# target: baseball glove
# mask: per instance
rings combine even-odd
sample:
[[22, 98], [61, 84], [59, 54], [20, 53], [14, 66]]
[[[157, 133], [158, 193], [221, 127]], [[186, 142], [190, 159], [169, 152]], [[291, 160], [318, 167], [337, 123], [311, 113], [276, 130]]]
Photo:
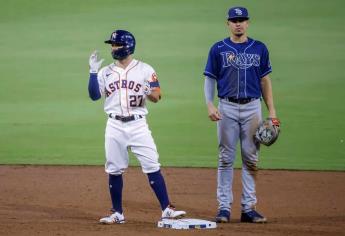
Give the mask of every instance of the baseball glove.
[[255, 141], [261, 144], [268, 146], [272, 145], [277, 139], [279, 135], [280, 131], [280, 123], [279, 119], [275, 118], [267, 118], [265, 121], [261, 122], [261, 123], [257, 129], [254, 138]]

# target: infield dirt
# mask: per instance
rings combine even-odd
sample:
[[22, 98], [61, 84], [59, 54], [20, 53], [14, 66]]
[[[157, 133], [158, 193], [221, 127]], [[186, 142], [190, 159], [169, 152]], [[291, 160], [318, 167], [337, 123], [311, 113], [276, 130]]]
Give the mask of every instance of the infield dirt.
[[[99, 218], [107, 215], [110, 207], [110, 200], [107, 183], [107, 176], [101, 166], [8, 166], [2, 165], [0, 169], [0, 235], [104, 235], [148, 235], [152, 236], [159, 235], [251, 235], [345, 235], [345, 172], [287, 171], [274, 171], [262, 170], [258, 172], [257, 189], [259, 202], [257, 209], [268, 218], [269, 223], [258, 225], [239, 222], [241, 185], [240, 170], [235, 170], [234, 191], [234, 202], [231, 223], [227, 224], [218, 224], [217, 229], [207, 230], [183, 230], [161, 229], [156, 226], [161, 214], [158, 202], [149, 186], [146, 176], [142, 173], [140, 168], [129, 168], [124, 175], [124, 212], [127, 223], [120, 225], [98, 225]], [[195, 218], [213, 220], [217, 210], [216, 191], [216, 169], [206, 168], [162, 168], [166, 180], [170, 197], [178, 209], [187, 210], [187, 218]]]

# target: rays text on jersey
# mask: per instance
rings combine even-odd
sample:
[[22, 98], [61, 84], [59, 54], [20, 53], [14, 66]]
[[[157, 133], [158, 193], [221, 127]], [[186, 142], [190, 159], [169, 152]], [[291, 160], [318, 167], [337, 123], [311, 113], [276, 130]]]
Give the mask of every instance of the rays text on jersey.
[[257, 54], [239, 53], [237, 54], [231, 51], [227, 51], [229, 52], [223, 52], [221, 53], [223, 61], [223, 67], [227, 67], [232, 66], [238, 69], [246, 69], [252, 66], [258, 67], [260, 64], [260, 56]]

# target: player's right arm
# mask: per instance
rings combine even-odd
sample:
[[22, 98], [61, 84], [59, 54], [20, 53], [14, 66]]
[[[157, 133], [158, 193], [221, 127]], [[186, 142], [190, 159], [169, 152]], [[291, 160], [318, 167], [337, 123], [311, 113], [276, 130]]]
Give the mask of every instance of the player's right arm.
[[204, 93], [206, 101], [208, 111], [208, 115], [211, 121], [216, 121], [221, 120], [221, 115], [217, 108], [214, 105], [214, 97], [215, 93], [216, 81], [219, 69], [218, 68], [217, 52], [216, 50], [218, 47], [216, 42], [211, 48], [209, 52], [208, 58], [204, 73], [205, 77], [204, 88]]
[[208, 110], [208, 115], [211, 121], [217, 121], [221, 119], [221, 116], [217, 108], [215, 107], [213, 102], [215, 93], [215, 86], [216, 82], [215, 79], [210, 78], [206, 76], [205, 78], [204, 89], [204, 93], [207, 106]]
[[98, 80], [97, 77], [97, 73], [90, 73], [89, 80], [88, 88], [89, 96], [93, 101], [95, 101], [101, 98], [101, 94], [99, 88]]
[[101, 65], [104, 60], [105, 59], [102, 59], [98, 60], [98, 52], [96, 51], [94, 51], [91, 55], [89, 59], [90, 72], [88, 88], [90, 98], [94, 101], [95, 101], [101, 98], [100, 85], [99, 87], [98, 76], [98, 71], [101, 66]]

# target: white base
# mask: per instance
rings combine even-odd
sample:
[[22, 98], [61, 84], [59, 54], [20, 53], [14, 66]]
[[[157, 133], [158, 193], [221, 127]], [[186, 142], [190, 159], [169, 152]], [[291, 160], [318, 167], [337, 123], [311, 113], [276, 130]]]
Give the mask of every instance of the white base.
[[205, 220], [197, 219], [191, 219], [185, 218], [187, 219], [164, 219], [160, 221], [158, 221], [158, 227], [161, 228], [184, 229], [209, 229], [216, 228], [217, 226], [215, 222]]

